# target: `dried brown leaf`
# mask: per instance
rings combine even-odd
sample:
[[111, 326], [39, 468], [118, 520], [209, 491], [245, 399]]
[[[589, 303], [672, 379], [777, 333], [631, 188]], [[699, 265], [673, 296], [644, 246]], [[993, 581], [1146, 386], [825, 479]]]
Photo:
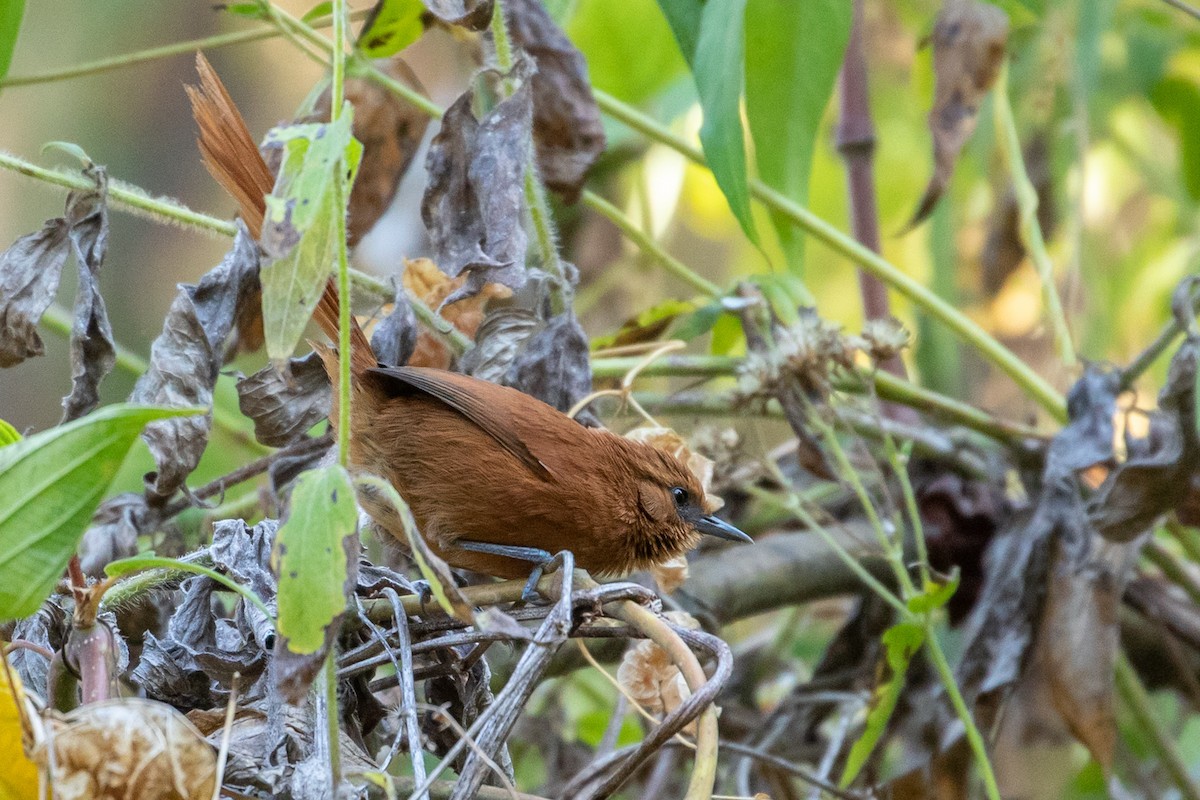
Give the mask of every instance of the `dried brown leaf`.
[[[589, 341], [572, 310], [568, 309], [548, 321], [542, 329], [528, 338], [510, 366], [505, 383], [565, 412], [592, 392]], [[599, 424], [594, 415], [586, 407], [575, 416], [579, 421], [589, 425]]]
[[107, 177], [103, 167], [94, 165], [85, 170], [86, 175], [96, 181], [96, 189], [83, 192], [73, 192], [67, 197], [66, 216], [68, 235], [78, 267], [78, 286], [74, 303], [74, 317], [70, 341], [72, 373], [72, 390], [63, 400], [65, 422], [87, 414], [99, 404], [98, 386], [115, 364], [115, 349], [112, 332], [98, 282], [99, 272], [107, 249], [108, 227], [107, 204]]
[[576, 201], [590, 169], [604, 151], [606, 142], [599, 110], [592, 93], [584, 58], [553, 20], [540, 0], [507, 0], [505, 9], [512, 40], [536, 62], [536, 71], [531, 79], [533, 99], [533, 131], [540, 177], [547, 187], [559, 193], [569, 204]]
[[[672, 712], [691, 696], [691, 692], [678, 668], [663, 649], [652, 641], [643, 640], [629, 648], [625, 653], [617, 672], [617, 680], [627, 695], [649, 713], [665, 716]], [[663, 616], [676, 625], [692, 629], [699, 629], [699, 623], [685, 611], [666, 612]], [[694, 735], [696, 723], [694, 721], [682, 729], [685, 734]]]
[[[440, 308], [440, 315], [468, 337], [474, 338], [484, 318], [484, 310], [489, 300], [507, 298], [513, 293], [509, 288], [500, 284], [486, 284], [480, 292], [470, 297], [443, 305], [444, 300], [466, 284], [466, 275], [451, 279], [431, 259], [419, 258], [405, 261], [406, 267], [403, 277], [403, 284], [406, 291], [419, 298], [430, 308]], [[415, 348], [407, 363], [412, 366], [421, 366], [448, 369], [452, 361], [451, 352], [440, 340], [427, 331], [421, 330]]]
[[150, 800], [188, 800], [211, 797], [216, 782], [216, 751], [184, 716], [170, 706], [150, 700], [128, 698], [86, 705], [64, 716], [49, 716], [47, 736], [32, 752], [33, 761], [48, 770], [55, 797], [64, 800], [122, 800], [130, 796]]
[[1036, 647], [1053, 705], [1076, 738], [1083, 743], [1106, 772], [1112, 767], [1116, 744], [1116, 724], [1113, 677], [1119, 641], [1119, 608], [1122, 591], [1119, 578], [1098, 562], [1075, 567], [1061, 558], [1050, 580]]
[[46, 220], [40, 231], [19, 238], [0, 257], [0, 368], [14, 366], [31, 357], [43, 355], [44, 347], [36, 328], [42, 315], [54, 300], [69, 250], [69, 225], [65, 217]]
[[424, 0], [425, 5], [429, 12], [441, 22], [450, 25], [455, 25], [477, 31], [481, 31], [488, 27], [492, 20], [494, 0]]
[[[351, 76], [345, 82], [345, 97], [354, 106], [353, 135], [363, 146], [363, 154], [350, 196], [347, 223], [348, 243], [354, 247], [387, 210], [418, 149], [430, 119], [427, 113], [408, 103], [376, 82]], [[373, 62], [384, 74], [422, 94], [426, 92], [415, 74], [404, 61], [397, 57]], [[314, 105], [312, 113], [295, 122], [328, 121], [330, 112], [330, 90], [326, 89]]]
[[523, 286], [527, 276], [525, 261], [527, 238], [524, 222], [524, 177], [529, 158], [532, 111], [528, 61], [520, 61], [512, 75], [521, 83], [518, 89], [478, 120], [472, 111], [474, 92], [468, 90], [445, 112], [440, 128], [431, 143], [426, 162], [428, 184], [422, 202], [422, 215], [438, 265], [450, 277], [468, 276], [465, 284], [444, 300], [445, 305], [479, 293], [487, 282], [501, 283], [513, 289]]
[[[233, 246], [219, 265], [204, 275], [196, 285], [182, 283], [164, 321], [162, 332], [152, 345], [149, 370], [140, 377], [130, 396], [130, 402], [170, 407], [211, 406], [213, 389], [222, 363], [225, 345], [238, 319], [259, 294], [258, 248], [245, 227], [240, 225]], [[157, 471], [146, 475], [147, 491], [159, 497], [168, 497], [178, 490], [198, 463], [205, 448], [212, 421], [210, 414], [175, 418], [150, 424], [143, 435], [155, 459]]]
[[315, 425], [328, 416], [331, 403], [332, 390], [322, 362], [314, 352], [302, 358], [290, 359], [284, 372], [270, 364], [252, 375], [241, 379], [237, 383], [239, 410], [254, 422], [256, 440], [272, 447], [283, 447], [299, 440]]
[[928, 119], [934, 147], [934, 172], [908, 227], [914, 227], [926, 219], [944, 192], [953, 173], [959, 153], [974, 131], [983, 99], [996, 80], [1003, 60], [1008, 32], [1008, 17], [996, 6], [976, 0], [945, 0], [936, 20], [932, 36], [935, 81], [934, 100]]
[[371, 341], [372, 350], [381, 364], [397, 366], [407, 364], [415, 351], [421, 334], [413, 309], [406, 291], [401, 286], [395, 293], [392, 309], [379, 323], [372, 332]]

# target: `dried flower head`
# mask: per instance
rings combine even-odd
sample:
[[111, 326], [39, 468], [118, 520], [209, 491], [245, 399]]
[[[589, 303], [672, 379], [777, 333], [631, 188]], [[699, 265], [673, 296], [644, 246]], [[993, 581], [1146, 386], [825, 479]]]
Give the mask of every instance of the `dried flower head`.
[[864, 325], [861, 336], [862, 343], [861, 348], [875, 363], [886, 361], [898, 355], [911, 344], [911, 333], [895, 319], [890, 318], [870, 320]]
[[[692, 694], [682, 675], [664, 650], [652, 641], [642, 640], [627, 650], [617, 671], [617, 681], [630, 698], [651, 714], [669, 715]], [[685, 611], [666, 612], [663, 616], [676, 625], [692, 629], [699, 629], [699, 623]], [[682, 732], [694, 735], [696, 726], [694, 720]]]

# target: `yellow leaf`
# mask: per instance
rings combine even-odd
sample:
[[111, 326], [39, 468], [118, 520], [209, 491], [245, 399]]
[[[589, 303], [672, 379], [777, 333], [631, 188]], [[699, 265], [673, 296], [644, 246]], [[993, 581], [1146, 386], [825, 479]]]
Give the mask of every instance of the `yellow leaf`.
[[[38, 796], [38, 769], [25, 755], [23, 743], [21, 718], [18, 707], [18, 698], [23, 698], [23, 691], [17, 674], [0, 666], [0, 753], [6, 754], [6, 763], [0, 773], [0, 800], [35, 800]], [[9, 680], [10, 673], [15, 685], [10, 687]]]

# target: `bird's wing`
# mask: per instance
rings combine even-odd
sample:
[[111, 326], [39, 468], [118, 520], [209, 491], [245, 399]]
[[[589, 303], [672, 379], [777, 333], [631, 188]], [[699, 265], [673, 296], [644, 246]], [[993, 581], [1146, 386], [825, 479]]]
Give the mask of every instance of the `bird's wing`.
[[[524, 464], [536, 475], [544, 479], [551, 479], [551, 471], [543, 461], [536, 456], [513, 428], [512, 421], [503, 410], [503, 405], [489, 400], [483, 393], [516, 391], [493, 384], [442, 370], [412, 367], [379, 367], [368, 370], [371, 374], [395, 381], [440, 401], [463, 416], [490, 436], [506, 450]], [[472, 384], [484, 384], [478, 388]]]

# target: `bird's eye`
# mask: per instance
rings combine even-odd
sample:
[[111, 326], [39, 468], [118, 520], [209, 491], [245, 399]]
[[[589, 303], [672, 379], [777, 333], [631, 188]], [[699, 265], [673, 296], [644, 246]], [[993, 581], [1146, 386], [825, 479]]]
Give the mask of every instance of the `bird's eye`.
[[675, 502], [677, 506], [685, 506], [688, 502], [690, 497], [688, 491], [681, 487], [674, 487], [671, 491]]

